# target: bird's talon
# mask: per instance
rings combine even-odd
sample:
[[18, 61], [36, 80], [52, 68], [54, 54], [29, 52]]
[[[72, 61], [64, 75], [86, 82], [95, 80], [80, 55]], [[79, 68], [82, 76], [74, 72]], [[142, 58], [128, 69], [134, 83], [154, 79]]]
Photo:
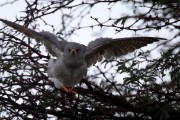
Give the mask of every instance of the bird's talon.
[[71, 89], [66, 87], [62, 87], [64, 91], [68, 93], [77, 94], [77, 92], [76, 92]]

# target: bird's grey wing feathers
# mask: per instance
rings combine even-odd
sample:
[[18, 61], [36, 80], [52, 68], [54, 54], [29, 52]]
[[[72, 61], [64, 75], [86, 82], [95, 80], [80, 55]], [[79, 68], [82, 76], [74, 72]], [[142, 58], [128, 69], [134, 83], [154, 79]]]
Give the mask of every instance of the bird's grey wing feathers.
[[53, 78], [53, 70], [56, 60], [57, 59], [50, 58], [48, 62], [47, 73], [50, 78]]
[[48, 32], [41, 32], [39, 33], [33, 30], [17, 24], [13, 22], [7, 21], [9, 20], [0, 19], [0, 21], [1, 21], [7, 25], [17, 30], [18, 31], [23, 33], [29, 37], [36, 39], [38, 41], [39, 41], [43, 42], [47, 49], [49, 53], [53, 55], [54, 56], [60, 56], [62, 52], [63, 48], [63, 46], [64, 46], [68, 43], [65, 41], [59, 41], [57, 37], [53, 34]]
[[49, 53], [50, 53], [54, 56], [60, 56], [62, 53], [64, 49], [68, 42], [64, 40], [62, 40], [60, 41], [57, 37], [57, 36], [51, 33], [46, 31], [44, 31], [40, 32], [40, 33], [44, 39], [46, 39], [46, 41], [44, 40], [43, 42], [45, 46]]
[[124, 55], [130, 52], [133, 52], [134, 50], [147, 45], [148, 44], [152, 43], [161, 39], [163, 39], [164, 38], [148, 37], [129, 37], [127, 38], [119, 38], [115, 39], [109, 38], [99, 38], [89, 43], [87, 47], [87, 51], [85, 55], [85, 58], [88, 66], [89, 66], [96, 63], [98, 61], [102, 60], [102, 57], [106, 57], [104, 58], [109, 59], [113, 57], [117, 57], [123, 55]]

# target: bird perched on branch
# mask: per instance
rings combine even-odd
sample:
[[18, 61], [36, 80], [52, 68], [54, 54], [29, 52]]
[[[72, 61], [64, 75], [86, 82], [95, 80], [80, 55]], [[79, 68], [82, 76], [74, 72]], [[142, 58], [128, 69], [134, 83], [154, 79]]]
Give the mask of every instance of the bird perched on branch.
[[150, 37], [136, 37], [118, 38], [114, 39], [110, 38], [99, 38], [89, 43], [88, 46], [73, 42], [69, 42], [62, 40], [58, 39], [54, 34], [48, 32], [42, 31], [44, 32], [37, 32], [31, 29], [24, 27], [13, 22], [8, 21], [6, 20], [0, 19], [2, 22], [18, 31], [23, 33], [29, 37], [36, 39], [37, 41], [41, 41], [45, 46], [50, 54], [58, 58], [56, 60], [51, 58], [49, 61], [48, 66], [48, 70], [47, 72], [49, 77], [54, 80], [55, 87], [58, 88], [63, 88], [66, 92], [70, 91], [69, 87], [70, 88], [74, 86], [77, 83], [85, 76], [87, 72], [87, 68], [98, 61], [101, 61], [104, 56], [105, 59], [109, 59], [113, 57], [118, 57], [134, 51], [134, 50], [142, 47], [159, 40], [163, 39], [164, 38]]

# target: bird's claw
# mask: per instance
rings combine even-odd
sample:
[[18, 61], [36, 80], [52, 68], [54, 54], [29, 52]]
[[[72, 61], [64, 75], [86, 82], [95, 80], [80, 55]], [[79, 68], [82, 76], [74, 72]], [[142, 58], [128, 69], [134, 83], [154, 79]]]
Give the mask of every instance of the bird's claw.
[[62, 87], [63, 90], [68, 93], [76, 94], [78, 93], [73, 90], [67, 87]]

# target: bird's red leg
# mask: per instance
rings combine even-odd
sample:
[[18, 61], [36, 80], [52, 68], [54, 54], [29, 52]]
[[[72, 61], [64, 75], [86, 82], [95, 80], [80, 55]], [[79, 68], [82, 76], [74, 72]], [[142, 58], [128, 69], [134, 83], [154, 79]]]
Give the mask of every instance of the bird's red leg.
[[67, 87], [65, 87], [63, 86], [62, 88], [65, 92], [70, 93], [77, 94], [77, 92], [76, 92], [71, 89]]

